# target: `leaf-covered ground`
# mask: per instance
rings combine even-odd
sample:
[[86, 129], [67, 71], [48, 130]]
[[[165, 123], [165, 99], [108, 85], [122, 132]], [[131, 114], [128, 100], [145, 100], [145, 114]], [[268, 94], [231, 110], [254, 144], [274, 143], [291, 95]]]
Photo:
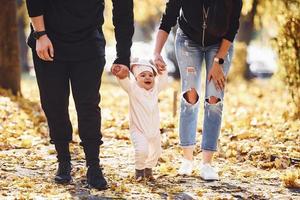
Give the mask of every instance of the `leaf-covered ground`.
[[[35, 78], [24, 77], [22, 82], [23, 98], [10, 95], [7, 91], [0, 89], [0, 199], [256, 199], [300, 199], [300, 119], [292, 119], [291, 112], [292, 107], [286, 90], [283, 84], [275, 78], [271, 80], [257, 80], [249, 82], [238, 80], [230, 82], [227, 87], [222, 133], [219, 144], [219, 152], [215, 158], [215, 164], [219, 169], [221, 180], [216, 182], [204, 182], [198, 177], [199, 171], [196, 167], [192, 177], [177, 176], [176, 172], [180, 164], [181, 154], [178, 144], [178, 109], [176, 118], [173, 117], [174, 93], [179, 87], [178, 82], [173, 82], [168, 90], [162, 93], [160, 97], [162, 144], [164, 150], [155, 172], [157, 179], [156, 183], [135, 183], [133, 178], [134, 168], [134, 152], [129, 138], [128, 127], [128, 98], [116, 83], [113, 78], [105, 74], [101, 90], [102, 98], [101, 104], [102, 110], [102, 130], [104, 137], [104, 143], [101, 147], [101, 163], [110, 186], [109, 190], [103, 191], [91, 190], [86, 187], [85, 175], [86, 171], [83, 152], [79, 144], [78, 134], [74, 134], [71, 146], [73, 170], [73, 183], [65, 186], [57, 185], [52, 181], [57, 165], [53, 146], [48, 142], [46, 121], [39, 105], [39, 98]], [[195, 153], [196, 166], [199, 166], [201, 156], [199, 146], [201, 139], [203, 109], [201, 109], [197, 136], [198, 146]], [[73, 102], [71, 103], [70, 110], [73, 123], [76, 131], [76, 116]]]

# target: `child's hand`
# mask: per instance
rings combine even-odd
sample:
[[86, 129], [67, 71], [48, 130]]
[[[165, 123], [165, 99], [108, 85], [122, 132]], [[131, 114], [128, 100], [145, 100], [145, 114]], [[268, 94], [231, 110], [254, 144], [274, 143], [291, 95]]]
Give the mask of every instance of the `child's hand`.
[[124, 66], [126, 65], [118, 64], [113, 64], [112, 69], [111, 67], [111, 72], [120, 79], [124, 79], [124, 78], [128, 77], [129, 73], [129, 71], [128, 67]]
[[121, 67], [119, 65], [115, 64], [113, 64], [111, 68], [111, 70], [112, 74], [116, 76], [116, 74], [120, 71]]

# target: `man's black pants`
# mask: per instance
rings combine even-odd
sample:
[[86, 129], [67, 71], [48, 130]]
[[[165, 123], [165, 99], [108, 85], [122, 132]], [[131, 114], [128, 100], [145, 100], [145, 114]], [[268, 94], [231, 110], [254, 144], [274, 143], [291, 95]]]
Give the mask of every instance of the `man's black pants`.
[[68, 107], [69, 103], [70, 87], [71, 86], [73, 96], [77, 112], [79, 135], [81, 139], [81, 145], [83, 146], [86, 155], [87, 165], [91, 165], [99, 163], [99, 146], [103, 143], [101, 139], [102, 135], [100, 130], [101, 122], [101, 114], [99, 105], [100, 99], [100, 95], [99, 91], [101, 82], [101, 78], [105, 64], [105, 60], [104, 56], [82, 61], [59, 61], [55, 60], [51, 62], [41, 60], [37, 55], [35, 51], [33, 51], [33, 58], [38, 85], [39, 87], [41, 104], [47, 118], [50, 134], [50, 142], [56, 145], [55, 146], [58, 154], [58, 161], [66, 161], [70, 160], [70, 156], [68, 154], [68, 146], [70, 141], [72, 141], [72, 126], [69, 117]]

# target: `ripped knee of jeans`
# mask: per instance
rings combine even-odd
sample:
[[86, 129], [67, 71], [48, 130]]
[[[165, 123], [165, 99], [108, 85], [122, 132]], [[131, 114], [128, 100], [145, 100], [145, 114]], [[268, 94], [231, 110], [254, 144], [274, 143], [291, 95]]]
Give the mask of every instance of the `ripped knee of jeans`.
[[183, 95], [182, 95], [186, 102], [192, 105], [194, 105], [198, 102], [199, 98], [199, 96], [195, 88], [190, 88], [190, 89], [184, 92]]
[[188, 88], [182, 92], [182, 102], [184, 102], [185, 108], [196, 108], [199, 101], [199, 94], [197, 90], [196, 89], [196, 68], [192, 66], [188, 67], [186, 69], [187, 76], [185, 77], [184, 78], [184, 88]]
[[213, 104], [217, 104], [222, 101], [221, 100], [221, 99], [215, 96], [211, 96], [207, 98], [206, 97], [206, 102], [211, 105]]
[[[210, 96], [205, 99], [205, 107], [208, 111], [211, 111], [216, 112], [221, 114], [223, 109], [223, 102], [221, 98], [214, 96]], [[207, 112], [209, 113], [211, 112]]]

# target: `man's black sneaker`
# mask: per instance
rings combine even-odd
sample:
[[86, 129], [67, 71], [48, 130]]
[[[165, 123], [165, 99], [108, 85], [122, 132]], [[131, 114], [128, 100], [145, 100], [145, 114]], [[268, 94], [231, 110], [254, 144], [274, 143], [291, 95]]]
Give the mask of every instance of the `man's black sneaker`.
[[88, 185], [90, 188], [94, 188], [99, 190], [103, 190], [107, 189], [107, 182], [104, 177], [101, 169], [99, 165], [94, 165], [96, 166], [89, 166], [87, 172], [87, 181]]
[[65, 184], [69, 183], [72, 179], [71, 174], [71, 163], [69, 162], [59, 162], [57, 171], [56, 175], [54, 179], [56, 183], [61, 184]]

